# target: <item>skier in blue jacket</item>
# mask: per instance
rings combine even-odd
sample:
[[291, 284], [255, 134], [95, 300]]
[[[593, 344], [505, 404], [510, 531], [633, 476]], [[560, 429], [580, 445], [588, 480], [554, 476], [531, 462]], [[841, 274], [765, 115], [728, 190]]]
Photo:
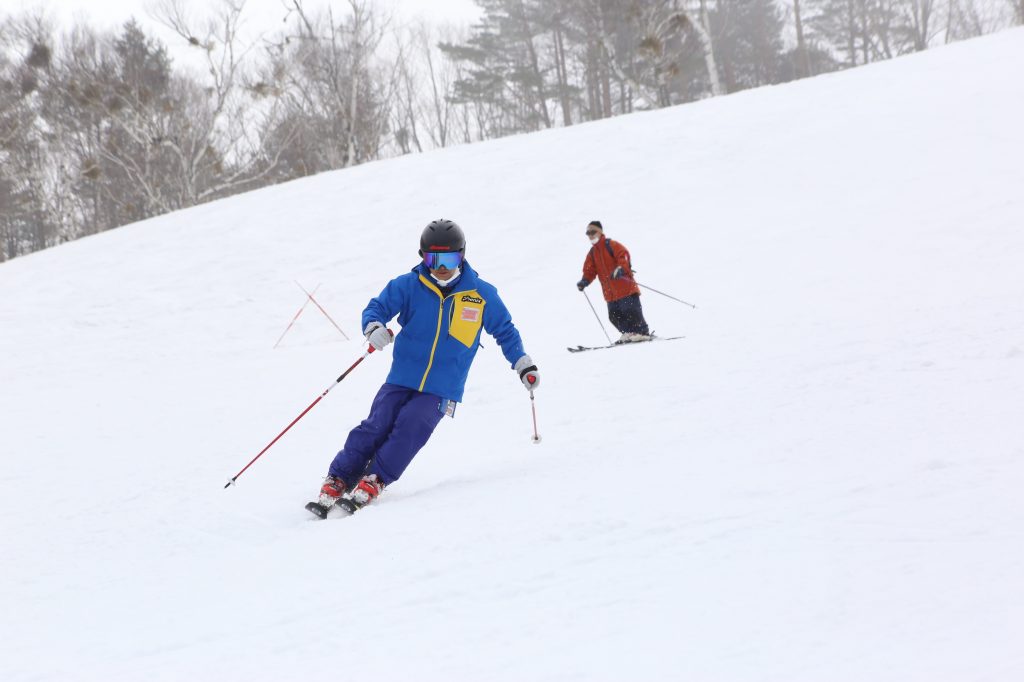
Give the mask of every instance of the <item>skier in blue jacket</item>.
[[[493, 336], [523, 384], [531, 391], [539, 385], [538, 369], [524, 349], [522, 340], [494, 286], [482, 280], [465, 259], [465, 237], [460, 227], [452, 220], [433, 220], [421, 234], [419, 253], [423, 260], [413, 270], [390, 281], [379, 295], [371, 300], [362, 313], [362, 326], [369, 345], [379, 351], [394, 341], [393, 363], [389, 374], [373, 401], [369, 416], [350, 432], [342, 450], [334, 458], [320, 492], [319, 504], [327, 508], [341, 500], [350, 512], [371, 502], [386, 486], [398, 480], [418, 451], [423, 447], [444, 415], [453, 415], [456, 404], [462, 400], [465, 383], [483, 331]], [[385, 325], [397, 315], [401, 331], [395, 336]]]

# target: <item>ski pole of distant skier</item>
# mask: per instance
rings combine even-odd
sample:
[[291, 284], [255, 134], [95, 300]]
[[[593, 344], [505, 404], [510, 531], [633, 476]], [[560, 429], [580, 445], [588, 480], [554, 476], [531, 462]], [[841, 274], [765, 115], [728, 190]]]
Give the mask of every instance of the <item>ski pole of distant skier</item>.
[[[541, 440], [537, 426], [537, 420], [535, 402], [534, 390], [531, 388], [529, 392], [530, 394], [531, 405], [533, 421], [533, 434], [531, 440], [533, 444], [539, 444]], [[534, 383], [535, 379], [532, 375], [528, 379], [532, 385]]]
[[361, 357], [357, 360], [347, 369], [282, 431], [247, 464], [234, 476], [232, 477], [224, 487], [225, 489], [235, 484], [236, 480], [289, 430], [300, 420], [318, 403], [337, 385], [343, 380], [367, 357], [376, 349], [371, 345]]
[[682, 303], [695, 309], [696, 307], [694, 304], [687, 302], [663, 292], [635, 281], [636, 280], [631, 280], [640, 287], [644, 288], [676, 301]]
[[589, 296], [585, 290], [582, 290], [588, 303], [592, 310], [603, 332], [608, 340], [609, 345], [611, 345], [612, 341], [605, 328], [592, 303], [589, 298]]

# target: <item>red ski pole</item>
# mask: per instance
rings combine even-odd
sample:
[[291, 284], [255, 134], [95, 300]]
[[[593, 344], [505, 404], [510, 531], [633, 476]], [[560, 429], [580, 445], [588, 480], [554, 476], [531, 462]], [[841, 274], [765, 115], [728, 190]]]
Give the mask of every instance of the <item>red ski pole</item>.
[[[531, 407], [532, 411], [534, 432], [531, 438], [532, 444], [539, 444], [541, 441], [541, 437], [538, 432], [537, 425], [537, 418], [536, 413], [534, 392], [531, 387], [530, 392]], [[531, 384], [534, 383], [534, 377], [530, 375], [529, 379]]]
[[[300, 420], [356, 367], [368, 356], [376, 349], [371, 345], [363, 355], [357, 360], [346, 370], [318, 397], [264, 448], [243, 468], [224, 485], [225, 489], [233, 485], [240, 476], [257, 460], [268, 450], [293, 426]], [[393, 337], [393, 332], [388, 331]]]

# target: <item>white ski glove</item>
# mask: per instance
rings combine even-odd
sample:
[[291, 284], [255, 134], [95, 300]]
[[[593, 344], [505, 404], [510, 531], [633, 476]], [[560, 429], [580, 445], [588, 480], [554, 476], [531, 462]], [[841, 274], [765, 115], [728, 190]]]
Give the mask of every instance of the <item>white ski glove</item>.
[[368, 324], [364, 330], [364, 335], [367, 341], [375, 350], [380, 351], [382, 350], [393, 341], [393, 336], [389, 330], [381, 323], [375, 321]]
[[529, 355], [524, 355], [514, 364], [514, 370], [518, 373], [521, 380], [524, 385], [528, 390], [535, 390], [539, 385], [540, 378], [537, 366], [533, 364], [532, 360]]

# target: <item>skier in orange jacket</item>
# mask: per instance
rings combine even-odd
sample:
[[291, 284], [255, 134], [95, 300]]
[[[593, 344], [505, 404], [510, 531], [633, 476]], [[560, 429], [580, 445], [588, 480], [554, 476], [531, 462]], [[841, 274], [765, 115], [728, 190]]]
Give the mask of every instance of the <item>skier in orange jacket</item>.
[[649, 340], [651, 335], [643, 314], [640, 298], [640, 289], [633, 279], [629, 252], [623, 244], [605, 237], [601, 221], [594, 220], [587, 225], [586, 234], [592, 245], [583, 263], [583, 277], [576, 285], [581, 292], [596, 278], [600, 281], [603, 295], [608, 305], [609, 320], [622, 335], [615, 343], [624, 343]]

